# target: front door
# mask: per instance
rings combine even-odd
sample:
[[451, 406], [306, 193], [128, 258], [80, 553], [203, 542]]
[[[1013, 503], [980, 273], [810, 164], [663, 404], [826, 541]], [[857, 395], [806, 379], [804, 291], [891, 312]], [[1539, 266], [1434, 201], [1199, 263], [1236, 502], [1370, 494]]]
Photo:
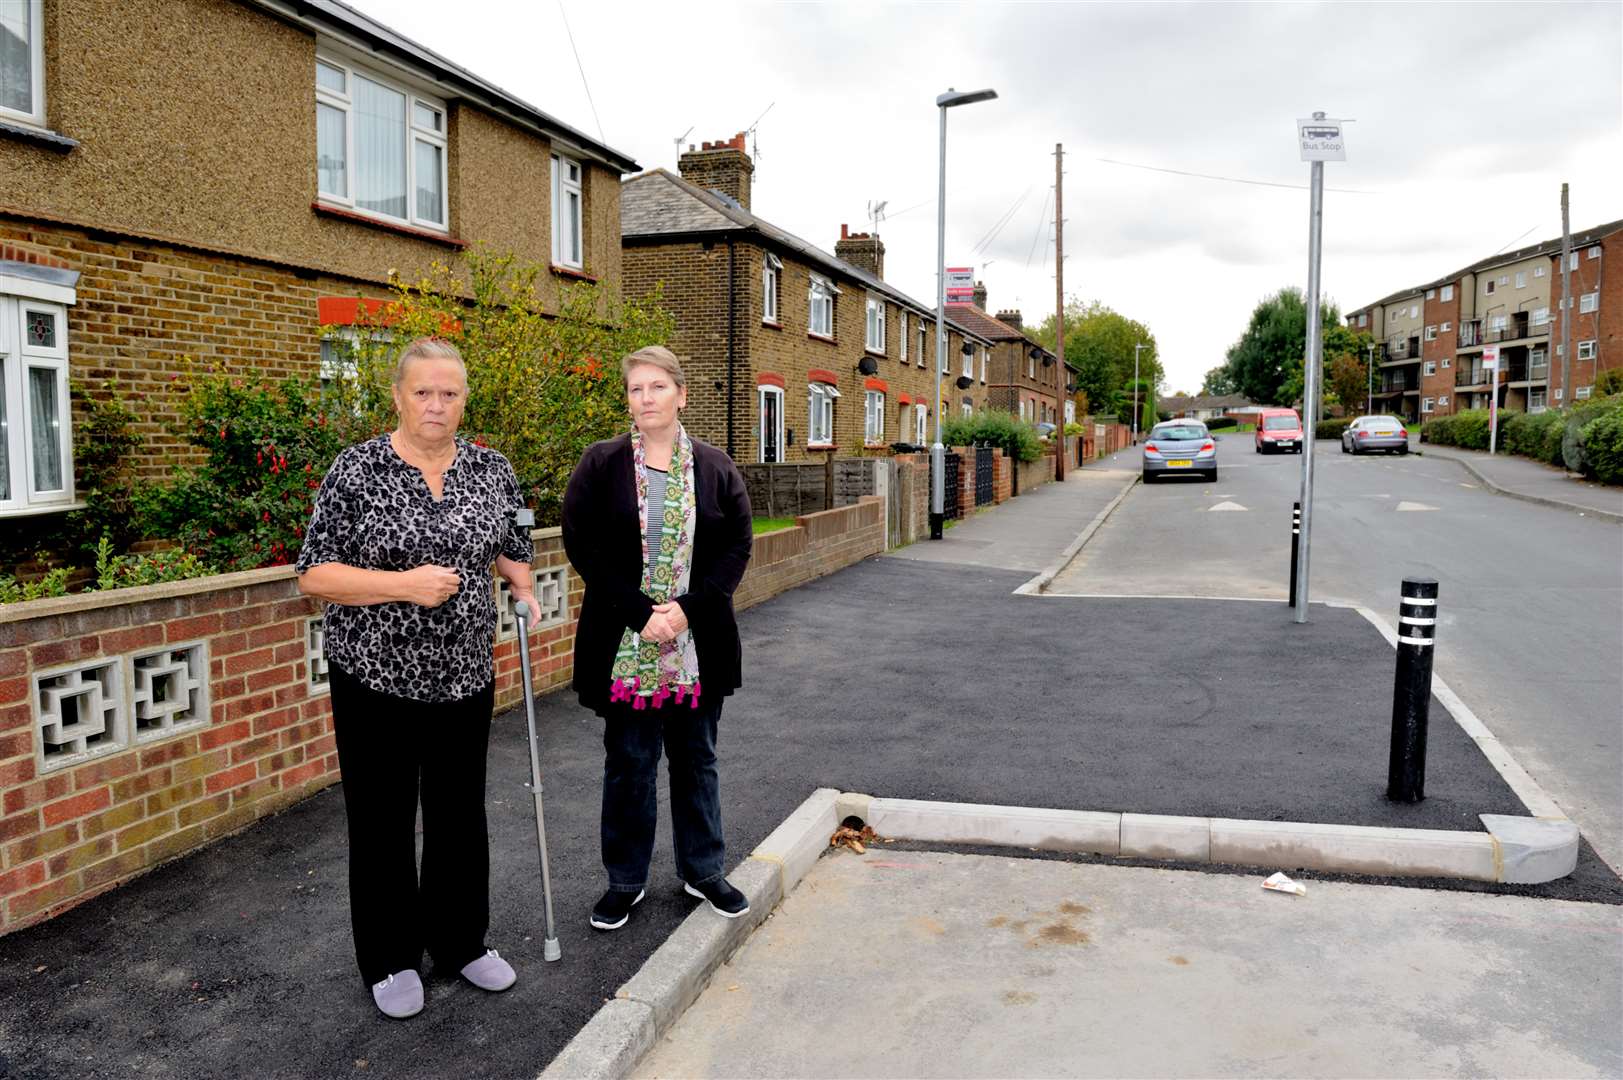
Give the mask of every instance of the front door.
[[782, 461], [783, 428], [782, 403], [782, 393], [761, 392], [761, 461], [765, 463], [776, 463]]

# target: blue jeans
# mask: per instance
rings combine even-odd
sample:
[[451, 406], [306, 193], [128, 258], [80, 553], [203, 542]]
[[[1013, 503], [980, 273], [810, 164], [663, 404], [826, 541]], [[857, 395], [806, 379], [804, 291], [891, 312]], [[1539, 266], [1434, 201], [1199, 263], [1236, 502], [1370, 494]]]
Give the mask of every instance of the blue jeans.
[[683, 881], [698, 886], [724, 877], [724, 857], [715, 748], [721, 704], [719, 700], [695, 710], [681, 706], [635, 711], [622, 704], [611, 705], [604, 722], [605, 767], [601, 827], [602, 856], [612, 890], [636, 893], [646, 886], [655, 837], [657, 814], [656, 783], [662, 744], [668, 763], [676, 867]]

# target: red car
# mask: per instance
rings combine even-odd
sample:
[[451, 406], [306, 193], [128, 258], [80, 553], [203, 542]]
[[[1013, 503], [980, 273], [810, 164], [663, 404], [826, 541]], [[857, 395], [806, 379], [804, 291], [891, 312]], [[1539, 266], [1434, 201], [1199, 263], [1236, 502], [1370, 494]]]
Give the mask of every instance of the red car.
[[1255, 436], [1256, 453], [1279, 452], [1302, 452], [1304, 435], [1300, 418], [1295, 410], [1286, 408], [1263, 409], [1258, 415]]

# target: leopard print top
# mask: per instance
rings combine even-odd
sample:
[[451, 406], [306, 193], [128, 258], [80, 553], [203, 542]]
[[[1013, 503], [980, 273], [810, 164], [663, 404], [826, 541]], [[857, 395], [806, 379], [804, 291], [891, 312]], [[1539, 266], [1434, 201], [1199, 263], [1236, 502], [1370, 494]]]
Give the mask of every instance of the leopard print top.
[[458, 438], [456, 458], [444, 474], [442, 498], [435, 502], [420, 471], [401, 459], [386, 434], [341, 451], [323, 480], [295, 569], [301, 573], [321, 563], [336, 562], [368, 569], [400, 571], [431, 563], [455, 569], [463, 585], [447, 602], [433, 609], [403, 601], [361, 606], [327, 604], [323, 624], [325, 658], [376, 691], [413, 700], [435, 702], [460, 700], [482, 690], [491, 681], [496, 612], [490, 571], [498, 554], [523, 563], [534, 560], [529, 530], [512, 523], [512, 513], [524, 504], [512, 466], [502, 454]]

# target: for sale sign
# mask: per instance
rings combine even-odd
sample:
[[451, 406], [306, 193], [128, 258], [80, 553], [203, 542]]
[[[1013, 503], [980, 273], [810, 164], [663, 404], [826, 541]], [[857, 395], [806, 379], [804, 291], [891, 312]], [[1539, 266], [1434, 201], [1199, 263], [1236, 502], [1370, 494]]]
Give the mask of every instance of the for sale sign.
[[945, 267], [945, 295], [948, 303], [972, 303], [974, 295], [974, 267]]
[[1499, 366], [1500, 352], [1499, 346], [1484, 346], [1482, 359], [1484, 369], [1490, 371], [1497, 371]]

